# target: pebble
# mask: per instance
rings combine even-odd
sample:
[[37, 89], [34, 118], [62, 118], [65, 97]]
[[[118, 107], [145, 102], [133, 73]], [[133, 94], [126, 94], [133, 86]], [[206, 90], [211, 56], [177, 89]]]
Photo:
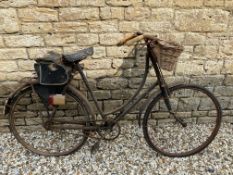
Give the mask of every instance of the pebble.
[[34, 175], [38, 174], [63, 175], [116, 175], [152, 175], [156, 174], [165, 175], [165, 174], [180, 175], [209, 174], [233, 174], [233, 125], [227, 124], [223, 124], [215, 140], [203, 151], [193, 156], [182, 158], [171, 158], [160, 155], [151, 149], [144, 140], [142, 129], [135, 124], [130, 124], [126, 126], [122, 126], [122, 134], [115, 141], [101, 141], [99, 150], [94, 154], [90, 154], [90, 146], [95, 142], [90, 139], [85, 146], [71, 155], [59, 157], [46, 157], [34, 154], [28, 151], [23, 147], [9, 134], [0, 134], [0, 150], [1, 154], [0, 159], [0, 174], [5, 175], [9, 174], [14, 175], [27, 174]]

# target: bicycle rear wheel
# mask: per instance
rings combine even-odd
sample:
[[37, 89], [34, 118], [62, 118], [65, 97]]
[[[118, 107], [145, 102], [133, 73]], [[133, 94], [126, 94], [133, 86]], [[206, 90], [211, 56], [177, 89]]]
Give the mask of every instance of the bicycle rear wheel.
[[31, 86], [29, 86], [21, 91], [18, 95], [14, 100], [10, 112], [10, 127], [12, 132], [18, 141], [26, 148], [33, 152], [41, 155], [50, 156], [58, 156], [65, 155], [69, 154], [78, 149], [84, 144], [87, 139], [87, 135], [82, 128], [76, 129], [77, 124], [60, 122], [52, 122], [56, 120], [61, 121], [84, 121], [81, 126], [86, 126], [90, 125], [90, 119], [88, 109], [83, 102], [83, 99], [72, 92], [69, 88], [64, 93], [66, 101], [66, 104], [58, 107], [56, 107], [56, 111], [52, 121], [48, 123], [48, 116], [52, 113], [51, 109], [47, 111], [45, 105], [41, 101], [38, 95], [33, 92]]
[[210, 144], [217, 134], [220, 127], [221, 119], [221, 108], [219, 103], [212, 93], [206, 89], [195, 85], [178, 85], [170, 88], [170, 95], [169, 100], [171, 104], [172, 109], [173, 110], [169, 111], [166, 106], [162, 94], [159, 94], [149, 105], [146, 111], [145, 116], [143, 122], [143, 130], [144, 136], [147, 142], [151, 148], [155, 150], [164, 155], [171, 157], [181, 157], [188, 156], [192, 155], [201, 151]]

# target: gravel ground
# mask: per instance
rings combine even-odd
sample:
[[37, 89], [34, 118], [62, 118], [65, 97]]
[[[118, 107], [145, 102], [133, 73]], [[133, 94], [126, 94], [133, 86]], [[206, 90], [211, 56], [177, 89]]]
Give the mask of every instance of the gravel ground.
[[105, 175], [137, 174], [175, 174], [180, 175], [193, 174], [217, 174], [222, 175], [233, 174], [233, 125], [229, 124], [222, 125], [219, 133], [211, 145], [202, 152], [193, 156], [185, 158], [171, 158], [156, 154], [156, 152], [149, 148], [144, 139], [142, 129], [135, 124], [131, 124], [126, 127], [122, 127], [122, 134], [115, 140], [110, 142], [104, 141], [101, 142], [99, 151], [93, 154], [90, 151], [90, 145], [93, 145], [93, 140], [89, 139], [86, 145], [80, 150], [71, 155], [60, 157], [46, 157], [33, 154], [22, 147], [14, 138], [11, 134], [2, 134], [0, 137], [0, 150], [1, 154], [0, 159], [0, 174], [8, 174], [13, 175], [28, 174], [50, 174], [83, 175], [94, 175], [98, 174]]

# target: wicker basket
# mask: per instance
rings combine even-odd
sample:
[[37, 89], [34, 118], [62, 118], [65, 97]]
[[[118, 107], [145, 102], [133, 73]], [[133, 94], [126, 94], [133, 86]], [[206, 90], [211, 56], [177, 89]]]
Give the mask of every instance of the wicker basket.
[[158, 39], [158, 40], [152, 42], [152, 45], [153, 51], [157, 58], [159, 64], [162, 69], [169, 71], [173, 71], [178, 60], [179, 55], [180, 56], [184, 49], [183, 46], [180, 45], [174, 42], [169, 42], [162, 40]]

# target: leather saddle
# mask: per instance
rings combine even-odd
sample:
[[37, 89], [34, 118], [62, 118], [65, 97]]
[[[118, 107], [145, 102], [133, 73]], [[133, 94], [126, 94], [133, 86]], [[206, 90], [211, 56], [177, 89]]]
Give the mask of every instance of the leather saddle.
[[76, 52], [77, 53], [69, 54], [65, 54], [61, 55], [57, 53], [53, 52], [49, 52], [46, 56], [42, 58], [39, 58], [35, 61], [39, 62], [43, 61], [50, 62], [59, 63], [61, 62], [61, 58], [66, 62], [71, 63], [75, 62], [79, 62], [83, 60], [89, 56], [93, 55], [94, 51], [93, 47], [88, 47], [90, 48], [86, 48]]

